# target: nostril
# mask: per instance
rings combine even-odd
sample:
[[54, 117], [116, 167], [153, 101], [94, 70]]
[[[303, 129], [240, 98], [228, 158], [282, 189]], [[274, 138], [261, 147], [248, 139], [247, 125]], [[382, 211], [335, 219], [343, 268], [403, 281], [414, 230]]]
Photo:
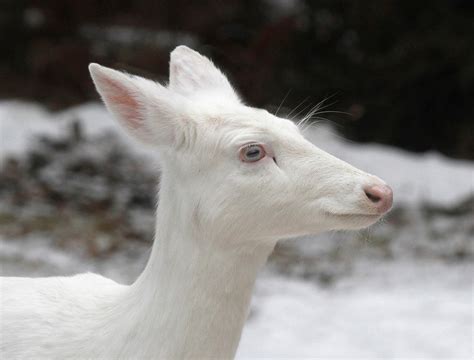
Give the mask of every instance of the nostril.
[[369, 190], [366, 189], [364, 190], [367, 197], [371, 202], [376, 203], [380, 202], [382, 200], [381, 196], [376, 193], [377, 192], [372, 192]]
[[391, 188], [387, 185], [371, 185], [373, 186], [368, 186], [364, 188], [364, 192], [366, 196], [369, 200], [375, 207], [380, 214], [384, 213], [388, 211], [391, 207], [393, 202], [393, 193]]

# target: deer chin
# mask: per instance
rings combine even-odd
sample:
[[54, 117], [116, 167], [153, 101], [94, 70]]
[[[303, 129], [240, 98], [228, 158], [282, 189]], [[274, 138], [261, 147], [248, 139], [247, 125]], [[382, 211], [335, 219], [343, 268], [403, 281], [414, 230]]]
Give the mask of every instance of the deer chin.
[[376, 214], [354, 213], [341, 213], [325, 212], [325, 216], [331, 219], [333, 223], [342, 224], [334, 230], [343, 230], [360, 229], [365, 228], [374, 224], [383, 216], [380, 214]]

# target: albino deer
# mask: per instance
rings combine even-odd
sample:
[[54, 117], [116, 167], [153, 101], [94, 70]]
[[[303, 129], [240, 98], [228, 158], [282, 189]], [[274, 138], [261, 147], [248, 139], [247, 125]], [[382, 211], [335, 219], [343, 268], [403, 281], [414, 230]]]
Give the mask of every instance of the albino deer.
[[162, 164], [162, 175], [154, 244], [148, 264], [137, 280], [129, 287], [95, 274], [82, 274], [70, 277], [30, 278], [1, 278], [1, 358], [80, 359], [232, 358], [236, 351], [246, 317], [256, 276], [279, 239], [337, 229], [358, 229], [374, 224], [392, 205], [392, 191], [384, 182], [322, 151], [306, 140], [293, 122], [243, 104], [225, 76], [207, 58], [184, 46], [179, 46], [171, 53], [169, 86], [165, 87], [157, 83], [94, 64], [89, 67], [96, 87], [108, 109], [131, 135], [156, 149]]

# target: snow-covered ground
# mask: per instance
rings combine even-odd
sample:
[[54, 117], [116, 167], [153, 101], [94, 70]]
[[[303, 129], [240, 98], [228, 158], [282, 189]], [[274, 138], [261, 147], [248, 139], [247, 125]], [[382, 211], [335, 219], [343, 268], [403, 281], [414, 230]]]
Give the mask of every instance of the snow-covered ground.
[[[285, 276], [267, 269], [258, 279], [255, 290], [249, 319], [244, 330], [237, 357], [243, 359], [267, 358], [378, 359], [472, 359], [473, 349], [473, 267], [471, 263], [449, 264], [423, 261], [419, 263], [410, 261], [386, 262], [359, 262], [349, 276], [343, 278], [332, 286], [326, 286], [314, 281]], [[68, 274], [87, 271], [98, 272], [121, 282], [130, 283], [143, 267], [148, 255], [148, 246], [142, 245], [104, 259], [93, 259], [55, 248], [48, 239], [29, 237], [22, 242], [0, 239], [0, 257], [2, 275], [37, 276]]]
[[[424, 205], [451, 209], [473, 196], [474, 176], [474, 163], [466, 161], [455, 161], [435, 153], [418, 155], [381, 145], [359, 145], [342, 140], [325, 125], [308, 129], [308, 137], [318, 146], [347, 161], [386, 180], [394, 188], [396, 209], [403, 209], [402, 216], [390, 218], [370, 231], [358, 235], [334, 234], [285, 242], [257, 281], [250, 316], [245, 328], [237, 358], [274, 358], [447, 359], [472, 359], [474, 355], [474, 285], [472, 256], [474, 226], [469, 218], [461, 216], [428, 215], [429, 221], [420, 209]], [[12, 238], [0, 233], [0, 273], [4, 275], [42, 276], [94, 271], [126, 283], [131, 282], [143, 267], [149, 252], [149, 243], [127, 242], [120, 250], [103, 257], [92, 257], [80, 249], [61, 248], [48, 234], [25, 234], [20, 238]], [[18, 102], [1, 102], [0, 107], [0, 167], [9, 156], [19, 156], [31, 147], [38, 134], [61, 136], [73, 121], [80, 121], [86, 136], [94, 136], [109, 131], [116, 133], [118, 129], [100, 104], [86, 104], [53, 115], [37, 104]], [[148, 159], [152, 165], [155, 154], [142, 149], [118, 131], [119, 138], [131, 147], [135, 153]]]
[[[471, 359], [473, 352], [473, 265], [468, 263], [450, 265], [423, 261], [419, 262], [397, 262], [364, 262], [357, 264], [351, 275], [328, 287], [317, 282], [292, 278], [266, 270], [258, 279], [253, 299], [250, 317], [245, 327], [237, 358], [303, 358], [422, 359]], [[49, 240], [31, 237], [22, 242], [1, 240], [0, 258], [4, 275], [40, 276], [66, 274], [88, 271], [98, 272], [122, 282], [129, 283], [139, 273], [149, 254], [145, 245], [105, 259], [92, 259], [54, 248]]]
[[402, 263], [376, 263], [364, 264], [349, 277], [330, 288], [322, 288], [307, 281], [292, 280], [282, 277], [262, 277], [257, 285], [254, 301], [254, 317], [247, 322], [238, 355], [243, 358], [262, 357], [288, 357], [387, 359], [441, 359], [472, 358], [473, 350], [472, 266], [465, 265], [448, 267], [437, 264]]

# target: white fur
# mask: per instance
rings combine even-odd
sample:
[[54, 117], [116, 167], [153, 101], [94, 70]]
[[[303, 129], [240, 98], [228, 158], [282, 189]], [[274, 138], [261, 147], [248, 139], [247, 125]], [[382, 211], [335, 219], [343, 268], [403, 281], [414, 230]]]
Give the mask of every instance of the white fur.
[[[132, 286], [121, 285], [95, 274], [45, 278], [1, 278], [1, 341], [0, 354], [3, 359], [84, 359], [233, 358], [246, 317], [255, 279], [278, 239], [336, 229], [357, 229], [374, 223], [380, 215], [364, 194], [363, 186], [382, 184], [381, 180], [365, 173], [322, 151], [306, 140], [293, 123], [262, 110], [243, 105], [226, 78], [208, 59], [181, 45], [171, 53], [169, 87], [94, 64], [89, 66], [94, 82], [108, 109], [133, 136], [157, 148], [163, 167], [155, 239], [148, 265]], [[271, 155], [254, 164], [239, 160], [239, 147], [250, 142], [264, 143]]]

